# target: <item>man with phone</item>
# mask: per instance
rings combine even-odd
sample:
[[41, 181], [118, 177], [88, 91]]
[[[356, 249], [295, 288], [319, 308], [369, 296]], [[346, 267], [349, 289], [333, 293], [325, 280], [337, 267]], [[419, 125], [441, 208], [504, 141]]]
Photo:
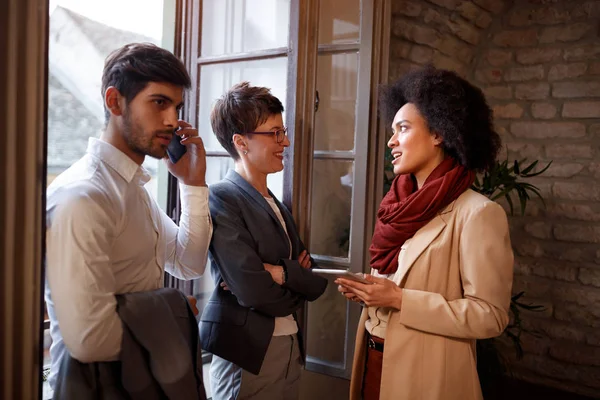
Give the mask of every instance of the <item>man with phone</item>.
[[[102, 93], [104, 100], [106, 127], [100, 138], [90, 138], [86, 154], [52, 182], [47, 191], [47, 208], [46, 301], [51, 322], [52, 345], [50, 350], [52, 361], [49, 383], [54, 386], [61, 361], [66, 354], [83, 363], [103, 362], [119, 360], [124, 327], [117, 311], [116, 295], [154, 290], [162, 287], [164, 271], [180, 279], [196, 279], [204, 273], [212, 230], [208, 204], [208, 189], [205, 182], [206, 160], [202, 139], [190, 124], [177, 118], [183, 104], [184, 90], [191, 86], [191, 80], [183, 64], [172, 53], [151, 44], [129, 44], [115, 51], [106, 59], [102, 79]], [[141, 166], [146, 156], [165, 160], [168, 169], [179, 181], [182, 210], [179, 227], [162, 211], [143, 186], [150, 178], [148, 172]], [[167, 158], [167, 148], [175, 134], [187, 150], [175, 164]]]

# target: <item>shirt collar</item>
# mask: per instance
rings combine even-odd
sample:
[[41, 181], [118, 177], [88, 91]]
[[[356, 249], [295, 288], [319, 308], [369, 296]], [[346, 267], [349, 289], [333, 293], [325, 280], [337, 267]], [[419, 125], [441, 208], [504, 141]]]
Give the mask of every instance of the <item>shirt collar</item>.
[[107, 142], [94, 138], [89, 138], [87, 153], [98, 158], [112, 168], [130, 184], [134, 178], [137, 177], [136, 181], [142, 185], [150, 180], [150, 176], [145, 169], [136, 163], [129, 157], [121, 151]]

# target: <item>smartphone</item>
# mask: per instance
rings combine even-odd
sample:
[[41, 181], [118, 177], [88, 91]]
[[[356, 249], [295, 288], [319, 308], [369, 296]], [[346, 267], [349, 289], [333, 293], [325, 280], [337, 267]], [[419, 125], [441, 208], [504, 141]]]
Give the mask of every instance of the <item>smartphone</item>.
[[181, 144], [181, 137], [174, 132], [172, 139], [167, 148], [167, 154], [169, 158], [172, 163], [177, 163], [186, 152], [187, 148], [185, 145]]

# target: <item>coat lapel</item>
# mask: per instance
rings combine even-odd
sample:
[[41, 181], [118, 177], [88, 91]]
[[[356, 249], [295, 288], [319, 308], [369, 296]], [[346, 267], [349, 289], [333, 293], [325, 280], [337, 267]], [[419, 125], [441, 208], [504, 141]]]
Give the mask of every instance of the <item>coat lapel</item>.
[[[237, 186], [251, 198], [256, 203], [268, 213], [276, 224], [278, 230], [288, 247], [289, 245], [288, 238], [276, 215], [271, 207], [263, 196], [249, 183], [236, 172], [233, 170], [229, 170], [225, 178]], [[289, 225], [286, 219], [285, 213], [281, 212], [288, 227]], [[275, 200], [280, 209], [279, 201]], [[275, 198], [270, 191], [269, 190], [270, 195]]]
[[297, 232], [296, 228], [295, 223], [292, 216], [287, 209], [273, 194], [269, 189], [269, 193], [274, 200], [278, 207], [281, 213], [285, 223], [288, 236], [292, 245], [292, 254], [298, 254], [299, 250], [295, 247], [298, 240]]
[[444, 229], [446, 224], [440, 213], [417, 232], [412, 238], [407, 250], [406, 254], [398, 268], [399, 268], [399, 272], [394, 279], [396, 283], [402, 286], [401, 284], [413, 265], [417, 259], [431, 243], [434, 239], [435, 240]]

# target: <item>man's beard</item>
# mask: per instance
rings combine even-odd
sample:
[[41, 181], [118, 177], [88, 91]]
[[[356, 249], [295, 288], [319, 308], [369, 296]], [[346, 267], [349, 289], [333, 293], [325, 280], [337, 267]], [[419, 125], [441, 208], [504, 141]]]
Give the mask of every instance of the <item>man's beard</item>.
[[123, 136], [126, 143], [129, 148], [136, 153], [145, 156], [149, 156], [160, 160], [166, 156], [166, 148], [159, 145], [154, 145], [153, 140], [156, 134], [146, 135], [142, 127], [135, 123], [131, 117], [129, 110], [125, 110], [123, 117]]

